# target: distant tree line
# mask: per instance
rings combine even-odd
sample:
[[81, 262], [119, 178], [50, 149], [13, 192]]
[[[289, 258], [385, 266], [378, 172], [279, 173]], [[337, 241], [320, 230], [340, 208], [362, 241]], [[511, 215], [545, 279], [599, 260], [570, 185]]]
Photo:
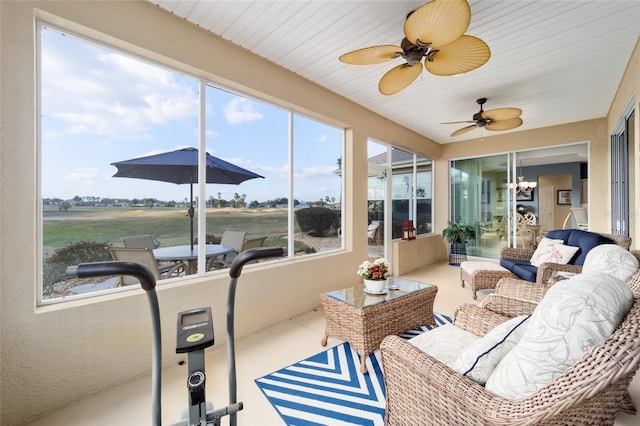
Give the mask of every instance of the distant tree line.
[[[77, 195], [72, 198], [66, 200], [55, 197], [43, 199], [43, 204], [58, 206], [59, 211], [66, 211], [75, 206], [110, 207], [140, 207], [153, 208], [155, 207], [184, 208], [188, 207], [189, 202], [187, 198], [180, 202], [174, 200], [168, 201], [159, 200], [155, 198], [134, 198], [130, 199], [120, 198], [113, 198], [90, 196], [82, 197]], [[222, 195], [219, 191], [216, 197], [210, 196], [206, 202], [206, 207], [215, 208], [241, 208], [245, 207], [254, 208], [283, 208], [288, 206], [288, 197], [277, 198], [261, 202], [254, 200], [247, 203], [246, 194], [234, 193], [234, 196], [228, 200], [222, 199]], [[336, 201], [335, 197], [326, 196], [316, 201], [302, 202], [294, 198], [294, 207], [327, 207], [336, 208]], [[194, 206], [198, 205], [198, 197], [194, 198]]]

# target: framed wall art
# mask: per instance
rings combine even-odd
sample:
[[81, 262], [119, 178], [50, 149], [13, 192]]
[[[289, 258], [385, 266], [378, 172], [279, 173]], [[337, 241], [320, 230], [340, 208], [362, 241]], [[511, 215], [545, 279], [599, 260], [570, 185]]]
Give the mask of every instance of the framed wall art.
[[572, 190], [558, 190], [557, 193], [557, 204], [560, 205], [571, 205], [572, 201]]

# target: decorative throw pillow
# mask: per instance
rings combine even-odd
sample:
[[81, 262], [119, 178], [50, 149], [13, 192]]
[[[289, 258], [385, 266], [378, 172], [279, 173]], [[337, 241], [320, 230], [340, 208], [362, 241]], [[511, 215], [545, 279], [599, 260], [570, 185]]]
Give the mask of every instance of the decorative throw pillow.
[[600, 272], [586, 272], [561, 282], [551, 287], [533, 313], [521, 339], [511, 351], [505, 355], [486, 382], [486, 389], [494, 394], [513, 400], [524, 399], [529, 397], [561, 375], [574, 364], [590, 349], [610, 336], [619, 325], [633, 304], [633, 294], [630, 288], [617, 278]]
[[638, 260], [632, 253], [617, 245], [613, 244], [602, 244], [591, 249], [587, 255], [583, 267], [583, 272], [602, 272], [616, 277], [626, 283], [639, 269], [639, 264]]
[[469, 346], [461, 353], [451, 367], [459, 373], [482, 385], [484, 385], [490, 375], [501, 360], [520, 340], [526, 328], [530, 315], [523, 315], [511, 319], [495, 327], [483, 337]]
[[480, 339], [480, 337], [460, 328], [450, 324], [446, 324], [421, 334], [408, 340], [409, 343], [414, 345], [419, 349], [437, 359], [446, 365], [451, 366], [461, 352], [476, 341]]
[[554, 271], [549, 279], [548, 284], [550, 286], [556, 284], [561, 281], [567, 280], [571, 278], [576, 275], [577, 275], [577, 273], [562, 271]]
[[530, 260], [531, 264], [535, 266], [539, 266], [543, 263], [547, 262], [563, 264], [567, 264], [579, 249], [579, 247], [567, 246], [562, 244], [562, 240], [554, 240], [546, 238], [542, 238]]

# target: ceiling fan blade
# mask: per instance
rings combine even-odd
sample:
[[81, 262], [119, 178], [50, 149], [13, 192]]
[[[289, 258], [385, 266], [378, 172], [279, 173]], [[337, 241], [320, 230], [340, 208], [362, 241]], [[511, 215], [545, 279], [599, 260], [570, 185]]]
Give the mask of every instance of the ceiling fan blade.
[[412, 66], [407, 64], [402, 64], [393, 68], [384, 75], [381, 79], [378, 87], [380, 92], [385, 95], [391, 95], [397, 93], [411, 84], [422, 72], [422, 66], [420, 62]]
[[482, 119], [483, 118], [489, 119], [493, 121], [498, 121], [507, 120], [519, 117], [522, 113], [522, 110], [518, 108], [496, 108], [498, 109], [493, 109], [481, 112]]
[[474, 124], [459, 129], [455, 131], [451, 134], [451, 137], [459, 136], [460, 135], [468, 132], [476, 128], [477, 127], [476, 124]]
[[439, 51], [433, 55], [432, 61], [425, 59], [425, 68], [432, 74], [443, 76], [449, 76], [466, 73], [479, 67], [486, 63], [489, 59], [491, 55], [490, 49], [485, 42], [474, 36], [464, 35], [455, 41], [446, 45], [434, 48]]
[[474, 120], [462, 120], [464, 121], [459, 121], [445, 122], [439, 123], [442, 124], [453, 124], [470, 123], [476, 123], [476, 121]]
[[501, 120], [492, 122], [485, 124], [484, 128], [491, 131], [496, 131], [507, 130], [512, 129], [518, 127], [523, 123], [522, 119], [518, 117], [519, 118], [514, 118], [506, 120]]
[[379, 64], [400, 56], [404, 52], [400, 46], [390, 45], [379, 45], [364, 48], [349, 52], [340, 56], [339, 60], [347, 64], [362, 65]]
[[422, 6], [409, 15], [404, 26], [404, 31], [407, 39], [415, 45], [419, 45], [418, 39], [423, 44], [430, 43], [434, 46], [442, 46], [450, 43], [456, 40], [465, 33], [470, 23], [471, 15], [470, 7], [466, 0], [455, 0], [453, 1], [432, 1]]

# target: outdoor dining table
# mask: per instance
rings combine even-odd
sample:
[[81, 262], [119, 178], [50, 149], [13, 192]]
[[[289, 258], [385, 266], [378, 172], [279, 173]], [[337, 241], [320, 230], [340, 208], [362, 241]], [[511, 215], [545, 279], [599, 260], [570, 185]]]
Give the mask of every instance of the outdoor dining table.
[[[157, 248], [153, 250], [154, 255], [158, 261], [185, 261], [187, 266], [186, 275], [196, 274], [197, 270], [198, 245], [194, 245], [193, 248], [189, 245], [181, 245], [179, 246], [173, 246]], [[219, 244], [205, 244], [205, 255], [207, 259], [213, 257], [215, 257], [229, 253], [233, 251], [233, 247]]]

